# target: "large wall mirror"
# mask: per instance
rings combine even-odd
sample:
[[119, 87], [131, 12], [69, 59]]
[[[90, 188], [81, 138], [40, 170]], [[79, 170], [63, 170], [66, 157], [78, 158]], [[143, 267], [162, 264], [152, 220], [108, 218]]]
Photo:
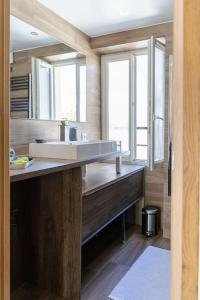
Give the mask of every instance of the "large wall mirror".
[[21, 118], [47, 120], [65, 120], [77, 122], [86, 122], [86, 57], [80, 53], [64, 44], [61, 43], [54, 38], [46, 34], [11, 15], [11, 39], [10, 44], [11, 82], [10, 86], [11, 90], [11, 118]]

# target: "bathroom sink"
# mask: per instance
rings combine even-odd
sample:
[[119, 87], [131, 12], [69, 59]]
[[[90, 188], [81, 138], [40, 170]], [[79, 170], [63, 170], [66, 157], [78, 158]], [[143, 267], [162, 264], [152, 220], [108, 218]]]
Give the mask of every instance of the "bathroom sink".
[[74, 160], [78, 160], [89, 159], [96, 156], [104, 155], [113, 153], [117, 152], [118, 144], [116, 141], [98, 140], [93, 141], [89, 141], [79, 142], [80, 141], [72, 142], [55, 142], [37, 143], [33, 143], [29, 144], [29, 155], [33, 157], [44, 158], [67, 159]]

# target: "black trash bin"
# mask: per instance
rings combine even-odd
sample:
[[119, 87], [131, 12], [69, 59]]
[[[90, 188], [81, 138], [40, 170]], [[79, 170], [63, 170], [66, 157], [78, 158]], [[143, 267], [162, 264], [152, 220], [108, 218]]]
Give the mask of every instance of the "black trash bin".
[[156, 236], [158, 233], [159, 225], [159, 221], [160, 209], [156, 207], [150, 206], [148, 206], [142, 209], [142, 233], [147, 236], [150, 237]]

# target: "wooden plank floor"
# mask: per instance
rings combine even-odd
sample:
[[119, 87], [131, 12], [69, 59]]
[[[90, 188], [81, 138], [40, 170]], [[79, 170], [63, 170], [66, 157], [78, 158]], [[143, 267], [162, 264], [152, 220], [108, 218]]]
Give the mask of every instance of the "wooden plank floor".
[[98, 243], [98, 245], [102, 245], [102, 249], [99, 249], [98, 255], [94, 248], [90, 255], [90, 250], [85, 250], [88, 254], [87, 260], [83, 269], [82, 296], [81, 300], [107, 300], [109, 295], [112, 290], [138, 258], [149, 245], [165, 249], [170, 249], [170, 241], [161, 237], [161, 234], [156, 237], [152, 238], [147, 238], [142, 235], [140, 227], [133, 226], [129, 229], [127, 234], [128, 238], [126, 243], [122, 244], [118, 238], [114, 238], [112, 242], [108, 242], [106, 246], [103, 242]]
[[[109, 295], [112, 290], [146, 248], [150, 245], [166, 249], [170, 249], [170, 244], [169, 240], [162, 238], [161, 234], [153, 238], [145, 238], [141, 233], [141, 228], [136, 226], [131, 226], [127, 232], [127, 241], [125, 244], [121, 243], [120, 236], [120, 226], [116, 223], [108, 228], [96, 238], [92, 240], [83, 247], [82, 278], [82, 295], [81, 300], [107, 300]], [[65, 298], [57, 297], [27, 284], [17, 290], [12, 295], [11, 300], [66, 300]]]

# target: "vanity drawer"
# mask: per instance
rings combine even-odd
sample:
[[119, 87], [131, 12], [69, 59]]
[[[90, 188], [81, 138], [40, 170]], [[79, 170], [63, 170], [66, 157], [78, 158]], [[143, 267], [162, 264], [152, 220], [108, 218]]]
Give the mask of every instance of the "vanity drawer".
[[144, 171], [142, 170], [125, 178], [92, 194], [83, 197], [82, 218], [82, 236], [83, 242], [89, 238], [103, 227], [127, 208], [136, 202], [139, 198], [143, 196], [143, 189]]

